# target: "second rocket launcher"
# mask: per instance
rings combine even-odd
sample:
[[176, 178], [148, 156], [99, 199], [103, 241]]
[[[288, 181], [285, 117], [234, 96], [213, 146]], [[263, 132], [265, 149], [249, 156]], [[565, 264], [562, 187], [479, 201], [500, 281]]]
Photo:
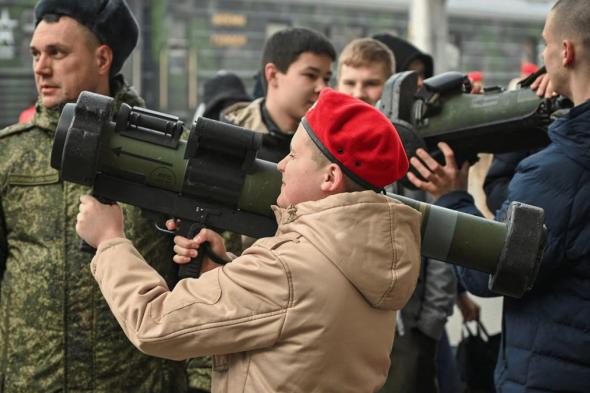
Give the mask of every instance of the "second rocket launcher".
[[[59, 123], [52, 151], [51, 166], [58, 170], [63, 180], [93, 187], [93, 193], [99, 198], [131, 204], [149, 212], [180, 219], [183, 224], [182, 234], [190, 235], [189, 227], [208, 227], [218, 230], [228, 230], [255, 237], [272, 236], [277, 228], [270, 206], [275, 203], [280, 190], [281, 178], [275, 164], [255, 158], [261, 143], [261, 134], [213, 120], [200, 118], [194, 123], [186, 141], [184, 124], [175, 116], [126, 105], [116, 109], [112, 98], [84, 91], [75, 104], [65, 104]], [[395, 195], [389, 195], [422, 212], [422, 250], [423, 256], [479, 270], [490, 274], [489, 288], [498, 294], [519, 297], [532, 287], [538, 272], [545, 240], [542, 209], [516, 202], [511, 205], [505, 223], [497, 222], [443, 208]]]

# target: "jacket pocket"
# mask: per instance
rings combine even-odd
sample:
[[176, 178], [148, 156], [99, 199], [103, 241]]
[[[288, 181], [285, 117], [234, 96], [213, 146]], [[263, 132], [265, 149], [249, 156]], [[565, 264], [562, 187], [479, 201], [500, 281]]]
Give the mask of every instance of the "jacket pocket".
[[12, 174], [8, 175], [6, 180], [7, 186], [36, 186], [54, 184], [59, 182], [59, 174], [56, 172], [48, 174], [40, 175]]
[[[21, 235], [28, 235], [35, 236], [35, 230], [41, 230], [40, 234], [45, 233], [51, 237], [57, 223], [63, 221], [63, 201], [61, 188], [58, 172], [34, 175], [8, 173], [5, 180], [5, 184], [2, 188], [2, 193], [1, 197], [7, 228], [22, 231]], [[40, 242], [44, 239], [36, 239]]]

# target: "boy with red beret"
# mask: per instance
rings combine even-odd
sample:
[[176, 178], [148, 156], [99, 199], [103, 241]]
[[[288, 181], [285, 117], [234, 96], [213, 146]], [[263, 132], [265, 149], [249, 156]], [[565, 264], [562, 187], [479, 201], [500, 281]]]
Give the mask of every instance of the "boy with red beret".
[[[100, 204], [90, 196], [82, 197], [77, 227], [78, 235], [99, 249], [90, 266], [105, 298], [129, 339], [141, 350], [150, 355], [179, 360], [209, 354], [214, 357], [213, 392], [374, 392], [384, 383], [389, 366], [396, 314], [413, 292], [420, 264], [420, 216], [418, 212], [380, 193], [383, 187], [406, 175], [408, 163], [398, 135], [388, 119], [375, 108], [350, 96], [324, 89], [319, 99], [302, 120], [291, 143], [291, 152], [277, 165], [282, 177], [282, 188], [274, 210], [278, 224], [276, 236], [260, 239], [230, 263], [203, 273], [199, 279], [182, 279], [171, 292], [165, 282], [142, 258], [123, 234], [123, 221], [119, 207]], [[220, 236], [209, 230], [203, 230], [193, 240], [177, 237], [175, 249], [177, 263], [195, 256], [199, 245], [208, 240], [215, 253], [229, 259]]]

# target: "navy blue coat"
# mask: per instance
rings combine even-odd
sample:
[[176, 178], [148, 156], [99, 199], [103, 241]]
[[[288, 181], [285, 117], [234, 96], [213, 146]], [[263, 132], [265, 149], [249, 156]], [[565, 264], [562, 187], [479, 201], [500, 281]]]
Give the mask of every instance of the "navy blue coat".
[[[510, 201], [520, 201], [544, 208], [548, 237], [540, 271], [534, 288], [521, 299], [504, 298], [503, 343], [495, 374], [498, 393], [530, 393], [553, 392], [590, 393], [590, 100], [570, 110], [569, 116], [555, 120], [548, 130], [552, 143], [546, 148], [522, 161], [508, 188], [508, 198], [499, 211], [496, 218], [501, 220]], [[487, 288], [488, 276], [480, 272], [458, 268], [463, 284], [473, 293], [480, 296], [495, 296]], [[454, 192], [440, 198], [436, 204], [470, 213], [477, 213], [471, 197], [466, 192]]]

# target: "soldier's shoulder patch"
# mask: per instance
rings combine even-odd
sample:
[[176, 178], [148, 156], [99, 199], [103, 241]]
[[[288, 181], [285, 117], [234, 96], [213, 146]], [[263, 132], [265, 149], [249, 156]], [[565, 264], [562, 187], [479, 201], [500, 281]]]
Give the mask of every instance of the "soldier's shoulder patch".
[[31, 122], [27, 123], [22, 123], [24, 124], [19, 123], [9, 126], [1, 130], [0, 131], [0, 139], [3, 138], [16, 134], [27, 131], [35, 127], [35, 125]]

